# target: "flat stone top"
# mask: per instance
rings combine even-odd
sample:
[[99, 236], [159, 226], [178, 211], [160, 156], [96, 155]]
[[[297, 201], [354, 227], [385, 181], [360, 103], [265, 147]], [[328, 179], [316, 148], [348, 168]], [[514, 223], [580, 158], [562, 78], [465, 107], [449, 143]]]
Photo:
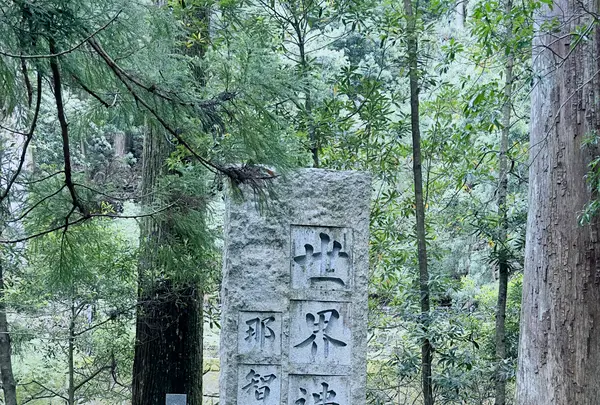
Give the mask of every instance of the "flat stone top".
[[368, 238], [371, 185], [369, 175], [363, 172], [302, 169], [278, 178], [269, 183], [267, 192], [271, 198], [259, 205], [252, 190], [242, 186], [245, 200], [228, 199], [225, 226], [225, 251], [223, 263], [220, 398], [223, 405], [282, 404], [292, 405], [315, 402], [361, 405], [365, 403], [366, 369]]

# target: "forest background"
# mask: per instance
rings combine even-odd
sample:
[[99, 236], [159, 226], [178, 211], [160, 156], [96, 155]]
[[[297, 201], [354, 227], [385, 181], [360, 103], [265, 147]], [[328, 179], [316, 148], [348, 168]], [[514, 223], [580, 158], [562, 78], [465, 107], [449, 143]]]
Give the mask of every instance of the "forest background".
[[[218, 370], [215, 347], [203, 337], [218, 335], [222, 201], [227, 190], [234, 195], [250, 191], [263, 201], [270, 199], [269, 181], [298, 167], [369, 171], [373, 178], [370, 252], [368, 404], [515, 404], [530, 157], [529, 131], [530, 95], [542, 73], [532, 67], [534, 18], [553, 3], [548, 0], [375, 1], [369, 0], [209, 0], [129, 1], [9, 0], [0, 5], [0, 185], [1, 233], [0, 248], [0, 373], [5, 404], [163, 404], [165, 392], [185, 392], [191, 405], [202, 403], [202, 381]], [[581, 2], [582, 17], [571, 25], [552, 18], [537, 24], [537, 29], [570, 40], [566, 56], [593, 40], [597, 16]], [[582, 228], [595, 218], [598, 204], [593, 199], [575, 208]], [[596, 145], [596, 132], [590, 131], [580, 145]], [[597, 159], [588, 159], [593, 190]], [[205, 386], [204, 404], [214, 401]]]

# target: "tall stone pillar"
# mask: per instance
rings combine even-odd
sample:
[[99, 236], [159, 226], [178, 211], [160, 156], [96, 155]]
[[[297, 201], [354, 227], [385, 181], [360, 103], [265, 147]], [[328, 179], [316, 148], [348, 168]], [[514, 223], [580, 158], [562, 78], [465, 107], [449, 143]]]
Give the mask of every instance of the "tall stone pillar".
[[261, 208], [248, 190], [244, 201], [229, 200], [227, 204], [222, 298], [220, 403], [224, 405], [305, 405], [314, 404], [365, 405], [366, 391], [367, 290], [370, 178], [366, 173], [305, 169], [273, 181], [274, 198]]

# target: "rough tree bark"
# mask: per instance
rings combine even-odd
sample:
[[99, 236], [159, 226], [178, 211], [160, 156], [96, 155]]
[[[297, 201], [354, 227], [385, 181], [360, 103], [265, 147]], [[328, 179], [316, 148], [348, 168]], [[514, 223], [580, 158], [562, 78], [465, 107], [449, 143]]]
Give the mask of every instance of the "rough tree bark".
[[[498, 201], [499, 232], [498, 239], [498, 282], [499, 280], [495, 322], [496, 366], [495, 397], [495, 405], [506, 405], [506, 380], [504, 372], [503, 362], [506, 356], [506, 333], [505, 329], [508, 281], [509, 273], [507, 241], [508, 223], [506, 202], [508, 187], [508, 140], [511, 123], [512, 96], [514, 57], [511, 50], [507, 57], [505, 65], [505, 78], [503, 116], [503, 127], [501, 133], [501, 138], [499, 156], [499, 178]], [[506, 43], [511, 43], [513, 24], [509, 19], [506, 29]], [[505, 14], [509, 16], [512, 11], [512, 0], [505, 0]]]
[[[545, 7], [536, 15], [537, 34], [534, 43], [534, 67], [537, 78], [532, 95], [529, 188], [529, 202], [517, 385], [517, 402], [521, 405], [556, 404], [596, 405], [600, 399], [600, 332], [600, 245], [598, 241], [598, 217], [585, 226], [578, 225], [578, 216], [589, 199], [599, 197], [591, 194], [586, 182], [589, 161], [598, 156], [597, 146], [582, 146], [583, 137], [599, 133], [600, 70], [600, 34], [588, 9], [597, 11], [598, 2], [590, 0], [555, 0], [553, 9]], [[541, 24], [555, 17], [560, 21], [560, 32], [542, 33]], [[575, 43], [577, 37], [569, 34], [578, 27], [585, 27], [588, 39]]]
[[[167, 242], [169, 233], [173, 231], [166, 222], [148, 218], [142, 222], [141, 233], [141, 241], [142, 253], [139, 264], [139, 278], [138, 311], [136, 325], [136, 345], [134, 359], [132, 405], [164, 405], [166, 393], [178, 393], [187, 394], [187, 405], [202, 405], [203, 349], [203, 287], [199, 282], [176, 283], [165, 278], [160, 274], [161, 260], [157, 255], [160, 246]], [[159, 180], [166, 173], [165, 163], [172, 150], [162, 134], [150, 133], [145, 137], [143, 155], [142, 204], [147, 207], [153, 207], [158, 201], [156, 193]], [[195, 14], [191, 17], [203, 22], [203, 37], [208, 38], [209, 32], [210, 9], [206, 7], [194, 8]], [[182, 50], [188, 54], [203, 57], [206, 46], [195, 45], [191, 48]], [[192, 67], [196, 78], [202, 86], [205, 82], [204, 73], [198, 68]], [[157, 1], [156, 5], [161, 6], [165, 2]], [[181, 7], [186, 8], [185, 3], [181, 1]]]
[[[404, 0], [404, 6], [407, 22], [407, 51], [409, 70], [412, 142], [413, 146], [413, 167], [416, 213], [416, 230], [418, 246], [418, 258], [421, 312], [421, 325], [424, 335], [427, 336], [430, 312], [430, 300], [428, 266], [426, 243], [425, 216], [423, 193], [423, 185], [420, 128], [419, 111], [418, 45], [416, 29], [416, 17], [413, 12], [412, 0]], [[429, 339], [425, 337], [421, 343], [421, 362], [422, 386], [424, 405], [433, 405], [432, 374], [432, 348]]]
[[[195, 283], [179, 284], [161, 274], [161, 258], [158, 253], [161, 246], [169, 242], [168, 236], [171, 231], [166, 221], [150, 218], [142, 220], [140, 245], [142, 249], [139, 265], [139, 281], [138, 308], [136, 326], [136, 341], [133, 371], [133, 405], [164, 405], [166, 393], [188, 394], [188, 405], [200, 405], [202, 400], [203, 340], [203, 328], [202, 295], [200, 287]], [[163, 135], [152, 133], [147, 135], [144, 143], [142, 193], [144, 197], [142, 202], [144, 207], [154, 207], [158, 202], [157, 191], [159, 180], [165, 172], [165, 162], [171, 150]]]

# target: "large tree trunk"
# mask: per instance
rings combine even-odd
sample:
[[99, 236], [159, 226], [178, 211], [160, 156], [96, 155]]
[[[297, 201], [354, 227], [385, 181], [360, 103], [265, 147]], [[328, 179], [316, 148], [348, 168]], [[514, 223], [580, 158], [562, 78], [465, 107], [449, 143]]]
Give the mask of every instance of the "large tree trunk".
[[553, 11], [545, 7], [538, 15], [537, 27], [556, 16], [560, 22], [560, 32], [549, 34], [538, 32], [534, 44], [534, 70], [539, 77], [532, 94], [531, 160], [529, 190], [529, 205], [517, 385], [517, 401], [522, 405], [557, 404], [597, 405], [600, 400], [600, 330], [600, 245], [598, 241], [598, 218], [593, 219], [590, 225], [578, 226], [578, 215], [592, 196], [586, 183], [589, 162], [599, 154], [596, 146], [582, 146], [583, 138], [599, 132], [599, 118], [600, 82], [598, 78], [600, 37], [597, 29], [590, 29], [588, 39], [576, 44], [571, 32], [594, 21], [586, 10], [597, 10], [597, 3], [590, 0], [555, 0]]
[[[181, 284], [171, 280], [163, 274], [161, 261], [166, 259], [159, 253], [160, 247], [173, 240], [168, 237], [170, 231], [166, 221], [148, 217], [142, 224], [140, 245], [142, 249], [139, 265], [139, 287], [136, 329], [136, 341], [133, 372], [133, 405], [164, 405], [166, 393], [188, 394], [188, 405], [200, 405], [202, 401], [203, 339], [203, 331], [202, 294], [200, 286], [193, 282]], [[153, 133], [147, 136], [144, 145], [142, 194], [144, 198], [143, 205], [149, 209], [159, 202], [157, 196], [158, 183], [165, 170], [165, 161], [171, 151], [163, 135]]]
[[[187, 394], [187, 405], [202, 405], [203, 351], [203, 287], [198, 281], [176, 282], [161, 274], [161, 258], [158, 253], [161, 245], [180, 238], [168, 238], [173, 232], [165, 221], [158, 221], [154, 218], [147, 218], [141, 225], [141, 244], [142, 251], [139, 264], [139, 282], [138, 309], [136, 325], [136, 345], [134, 359], [132, 405], [164, 405], [167, 393]], [[161, 134], [149, 133], [144, 140], [142, 184], [143, 205], [151, 210], [159, 201], [156, 194], [160, 178], [166, 173], [165, 164], [172, 148]], [[202, 37], [209, 38], [210, 7], [196, 7], [194, 14], [189, 17], [202, 22]], [[189, 49], [182, 49], [184, 53], [202, 58], [206, 50], [206, 45], [195, 45]], [[205, 84], [204, 71], [192, 66], [195, 77], [201, 85]], [[154, 1], [159, 6], [165, 5], [163, 1]], [[185, 3], [181, 1], [180, 6], [186, 8]]]
[[416, 231], [418, 246], [418, 257], [422, 332], [424, 337], [421, 343], [421, 362], [422, 386], [424, 405], [433, 405], [432, 374], [432, 347], [427, 335], [429, 327], [430, 303], [428, 266], [426, 243], [425, 214], [423, 192], [422, 166], [419, 109], [418, 58], [418, 45], [416, 31], [416, 17], [413, 12], [412, 0], [404, 0], [404, 6], [407, 22], [407, 50], [409, 69], [411, 120], [411, 126], [413, 150], [413, 167], [416, 213]]

